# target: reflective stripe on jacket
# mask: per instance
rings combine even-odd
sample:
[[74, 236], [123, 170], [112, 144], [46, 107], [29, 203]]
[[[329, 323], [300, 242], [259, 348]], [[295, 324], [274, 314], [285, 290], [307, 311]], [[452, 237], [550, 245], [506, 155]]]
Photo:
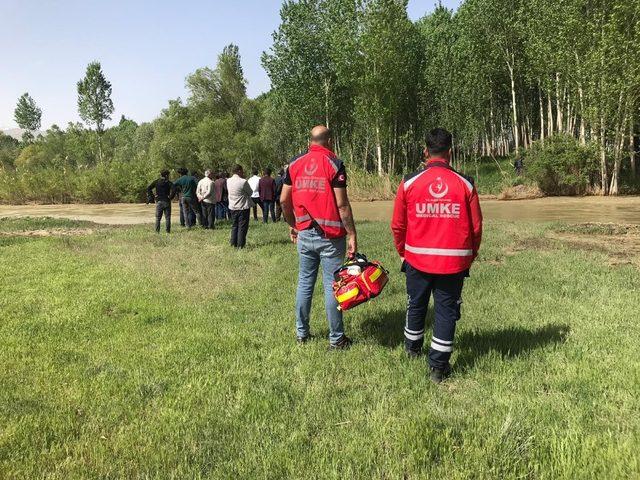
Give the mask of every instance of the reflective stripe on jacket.
[[338, 238], [346, 235], [346, 231], [342, 223], [333, 190], [332, 183], [343, 164], [330, 150], [318, 145], [312, 145], [307, 153], [300, 156], [292, 161], [288, 169], [287, 175], [291, 182], [292, 192], [292, 199], [296, 221], [296, 229], [300, 231], [308, 229], [316, 225], [321, 228], [327, 238]]
[[425, 169], [406, 176], [400, 184], [395, 201], [393, 217], [391, 226], [397, 251], [407, 262], [420, 271], [435, 274], [449, 274], [458, 273], [469, 269], [479, 250], [482, 236], [482, 215], [477, 192], [471, 179], [458, 173], [444, 159], [434, 159], [429, 161]]

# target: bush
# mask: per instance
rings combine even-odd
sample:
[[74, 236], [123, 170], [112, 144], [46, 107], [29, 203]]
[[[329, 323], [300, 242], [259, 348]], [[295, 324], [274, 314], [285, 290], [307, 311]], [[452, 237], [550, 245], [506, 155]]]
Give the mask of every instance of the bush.
[[541, 141], [534, 142], [529, 150], [524, 153], [524, 164], [527, 176], [536, 182], [541, 191], [546, 195], [582, 195], [587, 193], [594, 179], [598, 173], [598, 163], [595, 151], [591, 146], [583, 146], [575, 138], [564, 135], [556, 135], [545, 140], [543, 145]]

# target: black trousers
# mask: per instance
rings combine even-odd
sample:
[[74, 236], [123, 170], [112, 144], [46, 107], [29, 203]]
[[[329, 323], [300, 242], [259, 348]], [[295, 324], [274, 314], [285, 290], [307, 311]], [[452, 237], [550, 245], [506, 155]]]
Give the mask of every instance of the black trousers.
[[182, 227], [186, 226], [186, 222], [184, 214], [184, 208], [183, 199], [182, 196], [179, 200], [179, 208], [180, 220], [180, 224]]
[[161, 221], [164, 214], [166, 227], [166, 232], [170, 234], [171, 226], [171, 202], [169, 201], [158, 200], [156, 203], [155, 229], [158, 234], [160, 231]]
[[263, 211], [264, 211], [264, 207], [261, 200], [258, 198], [252, 198], [253, 203], [254, 201], [254, 206], [252, 207], [253, 211], [253, 216], [254, 220], [258, 221], [257, 208], [259, 205], [261, 209]]
[[204, 227], [208, 229], [215, 229], [215, 220], [216, 216], [215, 214], [216, 208], [216, 204], [203, 202], [201, 204], [202, 208], [203, 222]]
[[196, 217], [201, 225], [202, 223], [202, 218], [198, 201], [194, 198], [189, 198], [183, 197], [182, 201], [185, 219], [187, 228], [190, 228], [195, 225]]
[[230, 242], [231, 246], [238, 248], [244, 248], [246, 244], [246, 240], [250, 219], [250, 209], [243, 210], [231, 210], [232, 222], [231, 235]]
[[456, 324], [460, 317], [461, 295], [465, 276], [465, 272], [448, 275], [429, 274], [418, 270], [405, 262], [406, 283], [408, 298], [406, 323], [404, 331], [405, 339], [405, 349], [420, 353], [424, 344], [425, 323], [430, 297], [433, 293], [435, 318], [429, 353], [429, 366], [436, 368], [444, 368], [449, 362], [453, 349]]

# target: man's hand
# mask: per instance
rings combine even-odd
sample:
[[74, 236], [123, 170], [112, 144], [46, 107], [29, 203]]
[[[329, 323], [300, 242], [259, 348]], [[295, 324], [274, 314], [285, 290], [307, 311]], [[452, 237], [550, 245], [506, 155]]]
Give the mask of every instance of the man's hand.
[[290, 228], [290, 232], [289, 232], [292, 243], [297, 244], [298, 236], [298, 232], [295, 228], [291, 227]]
[[354, 232], [354, 234], [349, 234], [347, 237], [347, 254], [349, 258], [350, 258], [354, 257], [357, 252], [357, 236]]

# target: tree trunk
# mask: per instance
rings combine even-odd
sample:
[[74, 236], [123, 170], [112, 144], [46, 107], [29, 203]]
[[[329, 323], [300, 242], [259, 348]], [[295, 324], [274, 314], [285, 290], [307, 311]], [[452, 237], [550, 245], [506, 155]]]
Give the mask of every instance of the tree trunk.
[[366, 173], [368, 169], [368, 165], [369, 145], [369, 135], [367, 131], [367, 133], [365, 143], [364, 155], [363, 162], [363, 168]]
[[378, 175], [382, 177], [384, 173], [383, 169], [382, 156], [382, 147], [380, 139], [380, 129], [378, 121], [376, 123], [376, 145], [377, 161], [377, 165]]
[[563, 130], [562, 111], [559, 86], [560, 82], [560, 76], [558, 72], [556, 72], [556, 120], [557, 126], [556, 124], [556, 129], [560, 134]]
[[518, 122], [516, 102], [515, 82], [514, 77], [514, 56], [515, 55], [511, 54], [511, 63], [507, 62], [507, 66], [509, 70], [511, 85], [512, 109], [513, 134], [514, 134], [515, 149], [516, 157], [519, 153], [519, 141]]
[[[628, 102], [625, 101], [624, 111], [620, 123], [616, 128], [614, 143], [614, 165], [612, 171], [611, 180], [609, 190], [609, 195], [619, 195], [619, 181], [622, 159], [622, 153], [625, 137], [625, 131], [627, 123], [628, 106]], [[622, 102], [622, 92], [619, 100]]]
[[631, 112], [629, 122], [629, 154], [631, 171], [634, 179], [637, 173], [636, 170], [636, 161], [635, 163], [636, 158], [634, 132], [634, 116]]
[[540, 85], [540, 81], [538, 81], [539, 104], [540, 126], [540, 140], [543, 145], [544, 145], [545, 135], [544, 112], [542, 93], [541, 87]]
[[606, 138], [605, 121], [604, 114], [601, 114], [600, 119], [600, 131], [599, 135], [600, 145], [600, 170], [602, 195], [607, 195], [608, 180], [606, 160]]
[[570, 95], [571, 94], [567, 93], [566, 98], [566, 128], [565, 130], [567, 135], [572, 135], [572, 123], [571, 125], [572, 117], [572, 113], [570, 99], [571, 101]]
[[547, 121], [548, 131], [548, 135], [549, 137], [553, 135], [554, 131], [553, 109], [552, 104], [551, 97], [550, 93], [547, 97], [548, 102], [547, 103], [548, 110], [547, 112], [548, 116]]
[[491, 132], [490, 151], [489, 155], [491, 156], [494, 155], [496, 148], [496, 144], [495, 123], [493, 105], [493, 100], [491, 97], [490, 116], [490, 126]]
[[325, 126], [330, 129], [329, 115], [329, 111], [330, 85], [329, 81], [326, 77], [325, 80], [324, 84], [325, 102]]
[[580, 106], [580, 143], [584, 146], [586, 143], [586, 133], [584, 117], [584, 109], [583, 90], [581, 85], [578, 85], [579, 98]]

